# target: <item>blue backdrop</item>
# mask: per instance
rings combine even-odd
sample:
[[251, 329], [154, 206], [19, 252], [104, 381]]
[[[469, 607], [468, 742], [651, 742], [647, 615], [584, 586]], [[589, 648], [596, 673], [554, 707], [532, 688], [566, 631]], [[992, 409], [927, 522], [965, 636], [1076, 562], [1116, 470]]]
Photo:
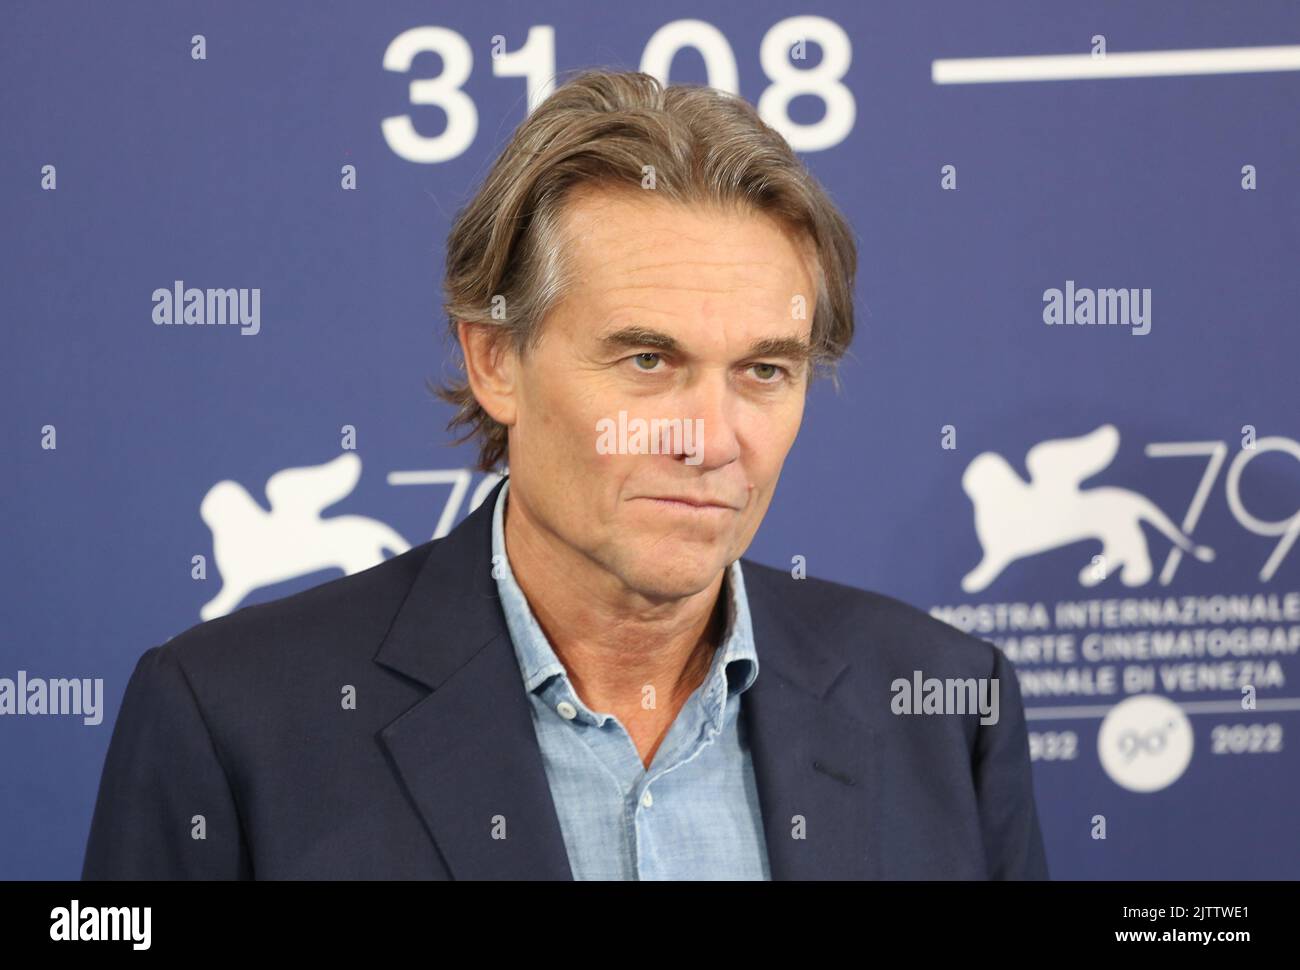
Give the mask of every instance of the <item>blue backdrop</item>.
[[[747, 555], [781, 567], [804, 555], [810, 574], [896, 595], [1000, 644], [1017, 664], [1029, 711], [1036, 787], [1052, 873], [1056, 878], [1300, 877], [1300, 663], [1300, 421], [1296, 373], [1300, 355], [1300, 6], [1290, 0], [1229, 4], [983, 2], [503, 3], [46, 3], [8, 6], [0, 39], [0, 204], [3, 208], [3, 631], [0, 679], [102, 679], [102, 720], [69, 714], [0, 715], [0, 878], [74, 878], [78, 873], [103, 758], [126, 681], [140, 653], [228, 606], [278, 597], [355, 569], [389, 528], [413, 546], [461, 520], [487, 483], [443, 431], [449, 412], [423, 385], [448, 365], [439, 277], [447, 228], [553, 73], [604, 64], [737, 89], [789, 138], [847, 215], [860, 239], [859, 331], [838, 393], [818, 385], [768, 518]], [[331, 493], [338, 562], [257, 574], [241, 524], [277, 472], [335, 462], [327, 471], [282, 479], [281, 504]], [[237, 290], [259, 300], [247, 326], [156, 323], [174, 287]], [[1109, 289], [1098, 298], [1120, 322], [1087, 326], [1090, 294]], [[1045, 325], [1054, 288], [1076, 324]]]

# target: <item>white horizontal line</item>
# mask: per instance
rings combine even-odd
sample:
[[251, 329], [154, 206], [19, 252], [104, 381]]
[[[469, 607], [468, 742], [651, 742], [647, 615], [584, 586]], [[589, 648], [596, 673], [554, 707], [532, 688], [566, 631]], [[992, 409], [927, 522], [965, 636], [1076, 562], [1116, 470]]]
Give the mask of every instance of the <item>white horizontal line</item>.
[[387, 474], [387, 485], [404, 485], [448, 484], [457, 482], [462, 475], [468, 480], [469, 476], [462, 470], [417, 470], [413, 471], [392, 471]]
[[[1206, 714], [1210, 713], [1239, 714], [1245, 717], [1255, 713], [1275, 711], [1300, 711], [1300, 698], [1257, 700], [1254, 710], [1243, 710], [1240, 701], [1175, 702], [1186, 714]], [[1116, 704], [1068, 707], [1025, 707], [1026, 720], [1045, 720], [1099, 718], [1104, 717]]]
[[1196, 75], [1300, 70], [1300, 45], [1123, 52], [1110, 52], [1101, 57], [1086, 53], [1074, 54], [936, 59], [932, 63], [932, 82], [936, 84], [962, 84], [1187, 75]]

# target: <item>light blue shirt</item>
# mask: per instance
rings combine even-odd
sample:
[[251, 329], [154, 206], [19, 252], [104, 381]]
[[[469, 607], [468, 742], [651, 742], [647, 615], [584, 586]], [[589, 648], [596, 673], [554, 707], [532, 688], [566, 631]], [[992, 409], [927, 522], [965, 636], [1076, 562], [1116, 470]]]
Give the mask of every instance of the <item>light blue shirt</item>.
[[493, 523], [493, 562], [499, 595], [533, 713], [533, 721], [574, 880], [765, 880], [771, 878], [751, 757], [739, 715], [741, 696], [757, 678], [758, 663], [739, 559], [729, 566], [723, 588], [727, 599], [727, 629], [705, 679], [683, 705], [647, 770], [628, 732], [613, 714], [592, 712], [577, 695], [567, 673], [536, 620], [509, 564], [504, 537], [504, 512], [509, 484], [506, 480], [495, 505]]

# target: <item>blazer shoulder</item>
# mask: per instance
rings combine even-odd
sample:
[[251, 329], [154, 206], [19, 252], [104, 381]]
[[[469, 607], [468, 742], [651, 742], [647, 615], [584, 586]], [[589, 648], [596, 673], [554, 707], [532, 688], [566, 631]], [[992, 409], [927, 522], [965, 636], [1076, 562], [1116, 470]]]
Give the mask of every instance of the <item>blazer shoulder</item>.
[[217, 674], [224, 670], [241, 677], [261, 666], [273, 665], [282, 669], [301, 663], [306, 671], [325, 656], [337, 656], [340, 652], [365, 650], [373, 654], [382, 641], [434, 545], [440, 540], [432, 540], [357, 573], [343, 576], [268, 602], [242, 607], [227, 615], [196, 624], [166, 641], [159, 649], [172, 655], [188, 672]]

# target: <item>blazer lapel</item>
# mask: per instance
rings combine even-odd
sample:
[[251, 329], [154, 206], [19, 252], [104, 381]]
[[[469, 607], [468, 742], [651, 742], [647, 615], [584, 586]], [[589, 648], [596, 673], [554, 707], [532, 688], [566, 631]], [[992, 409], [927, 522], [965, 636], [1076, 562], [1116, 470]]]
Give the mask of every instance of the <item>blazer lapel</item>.
[[750, 742], [772, 878], [776, 880], [858, 880], [883, 878], [880, 862], [878, 802], [880, 783], [874, 733], [867, 724], [826, 700], [826, 694], [847, 665], [822, 649], [808, 623], [785, 615], [773, 605], [792, 599], [758, 570], [750, 569], [744, 574], [761, 673], [742, 697], [742, 713]]
[[490, 563], [492, 515], [500, 483], [476, 510], [446, 537], [431, 544], [429, 554], [374, 660], [430, 688], [432, 692], [381, 730], [380, 738], [454, 879], [573, 879], [532, 721], [531, 709], [498, 599]]

